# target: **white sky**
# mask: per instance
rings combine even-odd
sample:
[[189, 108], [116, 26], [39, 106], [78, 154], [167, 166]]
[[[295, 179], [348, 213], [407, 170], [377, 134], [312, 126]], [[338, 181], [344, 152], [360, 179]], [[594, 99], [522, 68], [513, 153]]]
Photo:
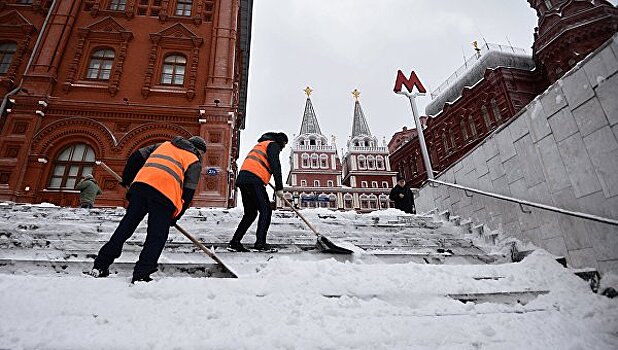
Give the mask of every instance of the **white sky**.
[[[469, 57], [473, 54], [472, 41], [508, 44], [530, 50], [537, 21], [536, 13], [525, 0], [272, 0], [254, 0], [246, 128], [241, 134], [241, 149], [239, 165], [262, 133], [268, 131], [284, 131], [292, 140], [292, 134], [299, 134], [305, 103], [304, 87], [310, 86], [314, 91], [311, 97], [322, 132], [327, 137], [336, 136], [340, 158], [351, 133], [354, 100], [350, 92], [357, 87], [361, 92], [361, 103], [371, 131], [381, 141], [385, 137], [387, 143], [394, 133], [401, 130], [403, 126], [414, 126], [408, 99], [392, 92], [397, 70], [401, 69], [407, 75], [414, 69], [428, 90], [438, 86], [463, 63], [463, 55]], [[289, 147], [281, 155], [284, 181], [289, 169]], [[422, 116], [430, 99], [428, 95], [416, 99]]]

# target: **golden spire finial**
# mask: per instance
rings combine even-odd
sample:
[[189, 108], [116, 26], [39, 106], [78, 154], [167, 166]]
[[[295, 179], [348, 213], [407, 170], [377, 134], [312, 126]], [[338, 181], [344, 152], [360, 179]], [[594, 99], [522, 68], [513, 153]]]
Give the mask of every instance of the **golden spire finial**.
[[313, 90], [308, 86], [303, 90], [306, 93], [307, 97], [311, 97], [310, 96]]
[[352, 94], [356, 100], [357, 102], [359, 99], [360, 93], [361, 92], [356, 89], [355, 88], [353, 92], [352, 90]]

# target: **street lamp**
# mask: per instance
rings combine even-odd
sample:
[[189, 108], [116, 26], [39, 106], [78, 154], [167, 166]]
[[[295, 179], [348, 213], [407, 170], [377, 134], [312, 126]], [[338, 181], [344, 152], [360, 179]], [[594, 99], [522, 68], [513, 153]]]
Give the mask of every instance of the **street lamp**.
[[[414, 120], [416, 125], [417, 133], [428, 179], [434, 179], [434, 176], [429, 155], [425, 141], [423, 130], [418, 113], [415, 98], [418, 96], [425, 96], [426, 91], [414, 71], [411, 72], [410, 78], [406, 78], [400, 70], [398, 71], [394, 91], [396, 93], [408, 97], [411, 107]], [[402, 91], [402, 85], [404, 85], [409, 92]], [[414, 87], [418, 88], [418, 92], [412, 92]]]

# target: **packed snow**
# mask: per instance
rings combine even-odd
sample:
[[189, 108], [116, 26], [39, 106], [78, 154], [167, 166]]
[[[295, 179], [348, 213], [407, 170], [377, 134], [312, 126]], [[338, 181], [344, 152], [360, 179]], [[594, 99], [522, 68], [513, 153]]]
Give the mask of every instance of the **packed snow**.
[[[360, 250], [352, 258], [343, 260], [330, 257], [298, 259], [295, 254], [268, 253], [257, 256], [262, 260], [251, 269], [240, 266], [252, 254], [216, 252], [238, 274], [239, 278], [198, 278], [180, 275], [153, 275], [155, 281], [130, 285], [130, 272], [117, 273], [107, 278], [97, 279], [77, 273], [28, 273], [0, 268], [0, 349], [424, 349], [618, 349], [618, 301], [593, 293], [587, 283], [559, 264], [547, 253], [538, 249], [518, 264], [501, 261], [490, 264], [454, 264], [386, 263], [362, 257], [370, 254]], [[328, 215], [338, 224], [318, 225], [321, 233], [328, 237], [341, 237], [340, 227], [366, 221], [383, 221], [402, 213], [392, 210], [371, 214], [341, 213], [315, 209], [301, 211], [309, 218]], [[91, 229], [88, 223], [70, 219], [73, 215], [88, 212], [73, 209], [53, 219], [49, 228], [41, 221], [33, 221], [27, 209], [0, 225], [0, 231], [11, 231], [20, 217], [45, 229], [73, 227], [75, 233]], [[243, 210], [200, 209], [199, 214], [205, 217], [220, 218], [228, 231], [221, 234], [231, 236], [231, 230], [239, 221]], [[357, 237], [399, 235], [359, 224], [354, 226]], [[199, 226], [192, 211], [181, 223], [195, 232]], [[462, 302], [460, 297], [472, 294], [489, 296], [486, 300]], [[514, 299], [495, 297], [497, 292], [517, 292], [521, 296]], [[18, 256], [17, 250], [2, 248], [2, 257]], [[162, 260], [171, 258], [164, 252]], [[247, 235], [253, 235], [254, 226]]]

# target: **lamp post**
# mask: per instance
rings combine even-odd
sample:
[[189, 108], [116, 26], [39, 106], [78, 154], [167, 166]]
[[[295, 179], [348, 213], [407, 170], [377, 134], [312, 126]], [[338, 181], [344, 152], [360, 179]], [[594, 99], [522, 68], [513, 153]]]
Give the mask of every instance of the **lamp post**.
[[298, 193], [294, 193], [293, 196], [293, 203], [295, 208], [298, 209], [299, 201], [299, 197]]
[[[409, 78], [406, 78], [399, 69], [394, 90], [395, 93], [408, 97], [411, 106], [412, 112], [416, 127], [422, 154], [428, 179], [434, 179], [434, 177], [429, 155], [425, 141], [423, 129], [418, 114], [415, 98], [418, 96], [425, 96], [426, 91], [413, 70]], [[415, 86], [419, 92], [415, 93], [411, 92]], [[401, 90], [404, 84], [408, 92]]]

